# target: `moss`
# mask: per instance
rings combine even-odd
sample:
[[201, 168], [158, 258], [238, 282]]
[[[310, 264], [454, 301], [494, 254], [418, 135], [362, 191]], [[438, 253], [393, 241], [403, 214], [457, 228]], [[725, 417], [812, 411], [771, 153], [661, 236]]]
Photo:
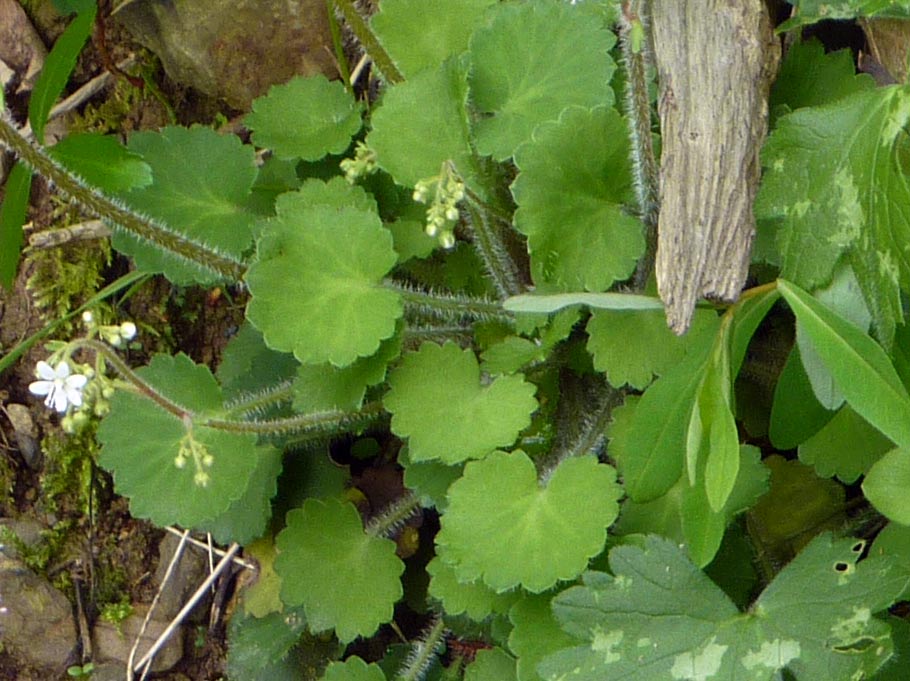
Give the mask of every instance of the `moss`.
[[41, 483], [43, 497], [47, 508], [53, 512], [65, 511], [86, 517], [90, 511], [90, 499], [94, 462], [99, 446], [95, 438], [97, 423], [91, 423], [75, 435], [67, 435], [61, 432], [54, 432], [43, 439], [42, 446], [47, 462]]

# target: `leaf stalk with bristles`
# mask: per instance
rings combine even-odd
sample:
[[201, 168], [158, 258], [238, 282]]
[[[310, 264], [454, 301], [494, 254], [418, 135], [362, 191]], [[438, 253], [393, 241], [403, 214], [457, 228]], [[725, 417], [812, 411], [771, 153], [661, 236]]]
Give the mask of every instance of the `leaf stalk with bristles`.
[[334, 0], [335, 6], [344, 18], [347, 24], [386, 81], [392, 84], [403, 81], [404, 77], [380, 43], [378, 38], [356, 8], [353, 0]]
[[436, 615], [430, 626], [412, 645], [410, 653], [396, 676], [394, 681], [420, 681], [425, 677], [433, 661], [442, 652], [446, 628], [442, 616]]

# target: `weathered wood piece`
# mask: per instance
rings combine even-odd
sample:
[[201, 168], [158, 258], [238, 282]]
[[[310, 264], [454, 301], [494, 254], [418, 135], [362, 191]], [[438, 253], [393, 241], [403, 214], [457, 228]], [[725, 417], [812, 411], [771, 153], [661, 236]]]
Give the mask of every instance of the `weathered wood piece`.
[[763, 0], [653, 0], [652, 7], [653, 46], [660, 85], [659, 111], [662, 137], [660, 181], [660, 207], [656, 269], [658, 289], [666, 307], [669, 327], [679, 335], [687, 331], [695, 305], [700, 296], [732, 302], [739, 295], [747, 274], [754, 231], [752, 206], [760, 175], [759, 152], [766, 134], [768, 92], [779, 61], [779, 51]]

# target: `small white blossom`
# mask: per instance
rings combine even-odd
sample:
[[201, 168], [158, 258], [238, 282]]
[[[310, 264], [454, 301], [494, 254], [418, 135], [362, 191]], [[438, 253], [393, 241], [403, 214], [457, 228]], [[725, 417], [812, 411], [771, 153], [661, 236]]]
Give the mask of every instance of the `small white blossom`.
[[121, 337], [125, 340], [130, 340], [135, 337], [137, 332], [137, 328], [133, 322], [127, 321], [121, 324], [119, 328], [120, 333]]
[[59, 363], [55, 369], [44, 361], [39, 361], [36, 368], [37, 374], [40, 380], [33, 382], [29, 385], [29, 391], [36, 396], [45, 396], [44, 404], [60, 413], [64, 413], [70, 404], [76, 407], [81, 406], [83, 401], [82, 392], [88, 380], [86, 376], [80, 374], [70, 375], [70, 365], [66, 361]]
[[82, 313], [82, 319], [85, 324], [91, 324], [93, 321], [93, 315], [91, 311], [87, 310]]

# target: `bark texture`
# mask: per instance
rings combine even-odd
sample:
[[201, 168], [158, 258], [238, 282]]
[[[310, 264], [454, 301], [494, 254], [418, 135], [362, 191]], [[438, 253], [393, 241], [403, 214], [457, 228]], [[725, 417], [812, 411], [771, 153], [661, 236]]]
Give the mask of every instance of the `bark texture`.
[[653, 46], [660, 84], [659, 110], [662, 138], [660, 181], [660, 208], [656, 262], [657, 287], [666, 307], [669, 327], [679, 335], [687, 331], [697, 299], [703, 297], [728, 301], [736, 300], [745, 282], [754, 232], [752, 205], [760, 175], [759, 152], [766, 134], [768, 93], [779, 61], [779, 50], [763, 0], [654, 0], [652, 7]]

